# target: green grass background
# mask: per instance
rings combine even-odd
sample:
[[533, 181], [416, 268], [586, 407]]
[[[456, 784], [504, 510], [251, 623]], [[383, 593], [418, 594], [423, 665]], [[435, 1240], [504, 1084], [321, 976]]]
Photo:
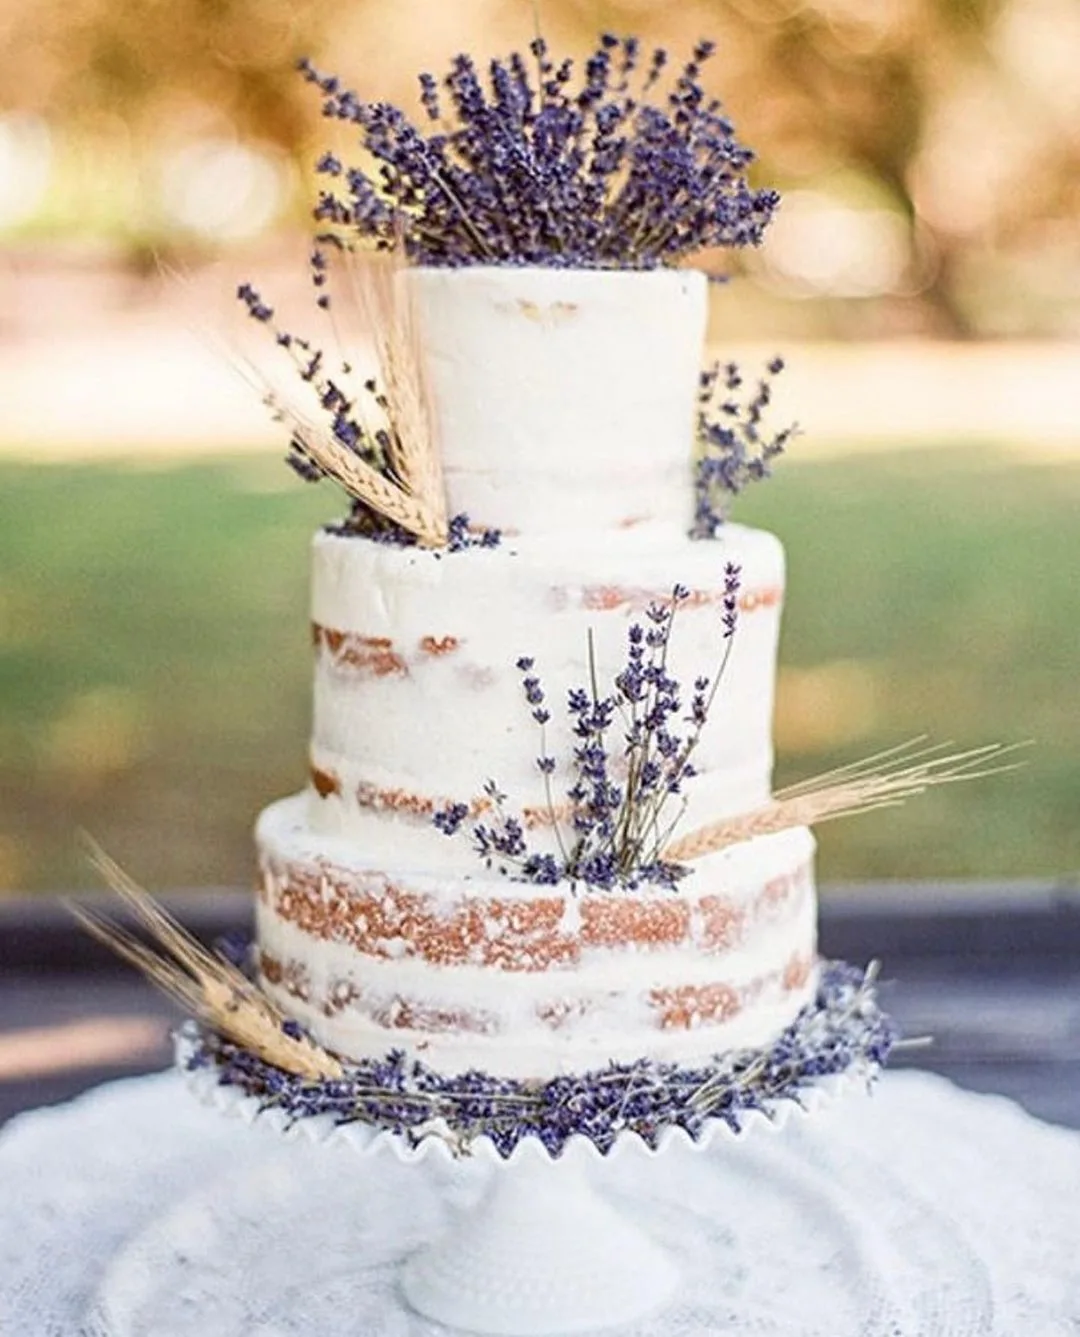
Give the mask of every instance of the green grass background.
[[[309, 531], [342, 509], [333, 490], [301, 486], [275, 459], [248, 457], [161, 467], [0, 465], [0, 888], [45, 892], [89, 882], [74, 835], [86, 827], [142, 881], [156, 887], [239, 884], [251, 876], [250, 825], [259, 806], [303, 783], [310, 680], [306, 585]], [[1072, 873], [1080, 862], [1076, 820], [1080, 805], [1080, 580], [1077, 563], [1080, 464], [1026, 465], [990, 450], [946, 448], [785, 464], [771, 483], [742, 499], [736, 518], [778, 531], [787, 545], [790, 571], [782, 653], [782, 709], [780, 781], [795, 779], [919, 733], [961, 744], [1032, 739], [1024, 770], [915, 800], [905, 808], [822, 827], [822, 879], [1052, 876]], [[847, 723], [830, 731], [816, 726], [830, 717]]]

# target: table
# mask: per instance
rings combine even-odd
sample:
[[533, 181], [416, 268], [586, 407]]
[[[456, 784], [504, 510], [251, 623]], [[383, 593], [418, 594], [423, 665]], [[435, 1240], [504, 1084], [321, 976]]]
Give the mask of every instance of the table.
[[[965, 1093], [938, 1076], [901, 1071], [887, 1074], [868, 1097], [858, 1093], [776, 1135], [752, 1135], [738, 1145], [601, 1168], [598, 1184], [680, 1259], [688, 1280], [673, 1308], [624, 1332], [629, 1337], [703, 1337], [727, 1330], [764, 1337], [1061, 1337], [1080, 1331], [1080, 1134], [1039, 1123], [1006, 1099]], [[406, 1166], [390, 1156], [365, 1159], [233, 1122], [195, 1103], [172, 1072], [105, 1085], [70, 1104], [17, 1116], [0, 1134], [0, 1332], [39, 1337], [271, 1337], [433, 1337], [445, 1330], [407, 1313], [396, 1293], [396, 1269], [403, 1255], [452, 1223], [454, 1210], [482, 1189], [483, 1166]]]

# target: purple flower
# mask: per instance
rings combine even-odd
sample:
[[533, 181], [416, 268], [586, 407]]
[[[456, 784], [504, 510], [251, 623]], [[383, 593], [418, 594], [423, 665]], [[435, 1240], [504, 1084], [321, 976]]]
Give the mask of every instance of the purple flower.
[[[361, 1121], [418, 1143], [437, 1121], [444, 1126], [458, 1151], [467, 1152], [476, 1136], [489, 1136], [503, 1156], [508, 1156], [524, 1137], [537, 1137], [553, 1156], [559, 1154], [573, 1135], [585, 1135], [605, 1154], [627, 1130], [653, 1146], [665, 1127], [679, 1127], [696, 1138], [710, 1120], [723, 1120], [737, 1133], [748, 1110], [774, 1111], [782, 1100], [799, 1100], [818, 1079], [850, 1070], [871, 1077], [887, 1059], [898, 1038], [897, 1029], [877, 1004], [871, 975], [836, 961], [821, 965], [815, 996], [768, 1046], [723, 1053], [688, 1066], [642, 1059], [536, 1081], [512, 1080], [476, 1069], [447, 1076], [398, 1051], [348, 1064], [340, 1077], [314, 1080], [279, 1069], [211, 1028], [190, 1021], [184, 1025], [185, 1067], [212, 1071], [222, 1085], [237, 1087], [264, 1107], [280, 1109], [291, 1119], [326, 1116], [336, 1123]], [[533, 879], [543, 886], [558, 869], [539, 858], [532, 867]], [[306, 1039], [306, 1031], [293, 1020], [283, 1026], [290, 1038]]]
[[770, 435], [763, 435], [762, 424], [772, 396], [772, 380], [784, 369], [784, 360], [776, 356], [766, 364], [766, 371], [751, 397], [743, 403], [735, 396], [743, 383], [737, 364], [727, 363], [722, 372], [718, 362], [700, 374], [697, 427], [699, 455], [694, 467], [695, 516], [691, 536], [695, 538], [715, 538], [723, 525], [729, 500], [751, 483], [770, 476], [772, 461], [782, 453], [799, 428], [793, 424]]
[[245, 283], [238, 286], [236, 294], [238, 299], [243, 302], [252, 318], [262, 323], [268, 323], [273, 317], [273, 309], [263, 303], [258, 293], [250, 284]]
[[421, 93], [421, 100], [430, 120], [439, 120], [441, 115], [438, 93], [438, 87], [436, 79], [429, 73], [421, 73], [418, 77]]
[[464, 803], [451, 803], [442, 809], [435, 812], [432, 819], [433, 823], [437, 829], [447, 836], [453, 836], [459, 830], [462, 823], [469, 813], [469, 806]]
[[252, 948], [252, 943], [250, 937], [241, 931], [233, 930], [217, 938], [213, 945], [217, 954], [234, 966], [246, 970], [250, 963], [250, 955]]
[[[570, 810], [568, 830], [561, 829], [549, 782], [556, 769], [555, 759], [546, 753], [543, 731], [536, 765], [543, 778], [559, 857], [530, 847], [521, 821], [505, 813], [505, 798], [490, 781], [485, 790], [495, 811], [495, 819], [476, 824], [472, 831], [475, 849], [487, 865], [526, 880], [563, 879], [593, 889], [634, 888], [647, 883], [671, 890], [686, 870], [663, 859], [663, 850], [673, 824], [664, 807], [696, 773], [691, 758], [698, 744], [729, 655], [736, 623], [740, 570], [730, 561], [725, 568], [722, 598], [723, 653], [712, 677], [700, 675], [694, 680], [688, 715], [682, 717], [683, 691], [667, 667], [669, 645], [678, 610], [690, 600], [690, 590], [676, 583], [666, 601], [655, 601], [647, 607], [648, 630], [635, 623], [628, 627], [625, 664], [615, 676], [611, 695], [598, 695], [593, 645], [589, 638], [589, 688], [574, 685], [567, 693], [567, 716], [573, 742], [565, 793]], [[533, 656], [521, 655], [516, 661], [525, 700], [537, 724], [544, 728], [551, 717]]]
[[556, 885], [561, 881], [564, 875], [564, 869], [552, 854], [529, 854], [524, 863], [522, 869], [523, 876], [526, 880], [538, 885]]
[[725, 567], [725, 582], [722, 606], [723, 610], [722, 621], [724, 628], [724, 638], [729, 639], [733, 636], [737, 625], [738, 607], [738, 595], [741, 584], [741, 568], [736, 564], [728, 562]]
[[470, 529], [469, 518], [466, 513], [458, 513], [448, 520], [448, 534], [447, 551], [455, 553], [474, 548], [492, 549], [499, 546], [502, 538], [501, 531], [493, 529], [484, 529], [479, 534]]
[[402, 231], [409, 258], [426, 265], [506, 264], [645, 269], [668, 265], [703, 247], [739, 247], [758, 244], [778, 201], [774, 191], [751, 189], [745, 173], [754, 156], [738, 140], [718, 101], [705, 97], [700, 67], [713, 53], [713, 43], [699, 42], [665, 98], [649, 100], [669, 61], [658, 48], [644, 64], [639, 39], [604, 34], [578, 77], [572, 60], [555, 61], [541, 37], [530, 43], [530, 59], [518, 53], [489, 62], [485, 79], [467, 54], [455, 57], [441, 81], [427, 72], [418, 76], [425, 126], [418, 129], [397, 107], [366, 101], [304, 60], [299, 67], [304, 78], [321, 92], [324, 115], [355, 127], [372, 166], [344, 168], [331, 154], [320, 159], [320, 171], [342, 185], [321, 195], [315, 215], [387, 248]]

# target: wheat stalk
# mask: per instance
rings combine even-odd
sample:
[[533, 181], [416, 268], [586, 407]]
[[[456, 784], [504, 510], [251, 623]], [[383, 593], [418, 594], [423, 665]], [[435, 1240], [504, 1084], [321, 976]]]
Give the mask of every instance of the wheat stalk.
[[323, 428], [282, 397], [263, 373], [250, 359], [231, 354], [230, 359], [234, 368], [247, 383], [258, 391], [275, 420], [282, 422], [312, 460], [352, 497], [411, 533], [425, 546], [438, 547], [446, 543], [445, 505], [434, 511], [392, 479], [385, 476], [339, 442], [332, 433]]
[[274, 1066], [310, 1080], [340, 1078], [344, 1071], [338, 1060], [306, 1037], [295, 1037], [283, 1032], [286, 1016], [234, 965], [206, 949], [119, 867], [96, 843], [86, 836], [84, 840], [92, 864], [154, 939], [156, 948], [148, 946], [125, 929], [84, 906], [67, 900], [67, 908], [88, 932], [146, 975], [158, 988], [217, 1031]]
[[284, 405], [270, 392], [265, 401], [286, 423], [311, 459], [351, 495], [370, 508], [414, 535], [423, 546], [438, 547], [445, 545], [447, 537], [445, 506], [437, 510], [369, 465], [337, 441], [331, 433], [303, 419], [288, 406]]
[[[280, 392], [259, 366], [206, 326], [195, 327], [195, 333], [218, 354], [255, 390], [276, 419], [284, 424], [319, 468], [356, 500], [412, 534], [425, 547], [441, 547], [447, 543], [446, 501], [433, 433], [417, 325], [409, 285], [404, 281], [403, 264], [348, 262], [356, 298], [375, 341], [380, 373], [387, 381], [389, 462], [395, 476], [388, 478], [349, 450], [328, 430], [305, 416], [288, 394]], [[184, 275], [158, 261], [161, 276], [176, 284], [190, 286]], [[362, 406], [356, 402], [355, 409], [362, 416]]]
[[1023, 744], [1011, 745], [991, 744], [956, 752], [946, 752], [947, 744], [923, 747], [924, 739], [918, 738], [784, 789], [762, 806], [704, 826], [667, 845], [662, 857], [673, 862], [691, 861], [734, 844], [794, 827], [815, 825], [826, 821], [897, 805], [932, 788], [1015, 769], [1017, 763], [997, 764]]
[[347, 248], [343, 255], [354, 299], [374, 339], [381, 388], [386, 401], [391, 430], [388, 453], [392, 467], [403, 488], [418, 499], [445, 533], [447, 519], [444, 486], [433, 431], [433, 416], [412, 289], [408, 281], [402, 244], [392, 252], [375, 254]]

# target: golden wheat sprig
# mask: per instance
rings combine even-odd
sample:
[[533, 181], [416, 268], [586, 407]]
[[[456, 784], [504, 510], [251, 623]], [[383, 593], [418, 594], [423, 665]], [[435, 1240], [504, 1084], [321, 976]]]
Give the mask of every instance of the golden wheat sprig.
[[391, 466], [405, 489], [423, 504], [445, 531], [447, 517], [444, 485], [433, 429], [433, 414], [412, 291], [407, 279], [402, 245], [387, 253], [359, 252], [348, 247], [343, 254], [354, 300], [374, 340], [381, 389], [386, 400], [390, 430], [389, 453]]
[[899, 764], [910, 764], [919, 760], [947, 752], [950, 744], [929, 744], [927, 735], [918, 735], [901, 743], [831, 769], [785, 787], [774, 794], [776, 798], [791, 797], [807, 791], [820, 789], [827, 782], [836, 784], [854, 779], [862, 774], [883, 770]]
[[156, 986], [217, 1031], [276, 1067], [311, 1080], [342, 1077], [343, 1069], [339, 1061], [308, 1038], [288, 1035], [282, 1029], [287, 1017], [234, 965], [206, 949], [119, 867], [98, 845], [87, 838], [85, 842], [92, 863], [154, 940], [155, 947], [148, 946], [125, 929], [84, 906], [68, 901], [68, 909], [88, 932], [146, 975]]
[[329, 432], [303, 420], [288, 408], [275, 401], [271, 406], [284, 415], [285, 420], [310, 457], [350, 494], [378, 513], [410, 532], [426, 547], [441, 547], [447, 542], [445, 507], [435, 509], [379, 472], [342, 445]]
[[[366, 463], [298, 408], [294, 395], [279, 389], [262, 369], [206, 325], [193, 325], [194, 332], [257, 392], [276, 420], [282, 422], [326, 475], [362, 504], [413, 534], [424, 547], [442, 547], [447, 542], [447, 516], [441, 471], [433, 436], [416, 321], [407, 284], [385, 282], [386, 293], [376, 302], [369, 293], [363, 316], [372, 329], [382, 375], [392, 375], [393, 389], [387, 392], [391, 468], [395, 477], [387, 477]], [[158, 262], [163, 277], [176, 285], [190, 286], [184, 275]], [[359, 395], [353, 407], [365, 431], [373, 437], [377, 428], [365, 420], [364, 406]], [[395, 332], [388, 335], [381, 332], [388, 321]], [[366, 274], [368, 265], [358, 265], [357, 272]], [[397, 450], [396, 441], [406, 442], [405, 449]]]
[[259, 388], [263, 401], [276, 420], [283, 422], [311, 459], [350, 495], [414, 535], [423, 546], [438, 547], [445, 545], [447, 536], [445, 505], [433, 510], [420, 499], [368, 464], [340, 443], [331, 433], [314, 422], [282, 397], [255, 366], [235, 358], [234, 364], [246, 380]]
[[787, 788], [761, 807], [703, 826], [667, 845], [662, 857], [673, 862], [690, 861], [749, 839], [798, 826], [807, 826], [899, 804], [931, 788], [1013, 770], [1017, 763], [999, 764], [1021, 745], [989, 744], [956, 752], [945, 751], [946, 745], [923, 746], [920, 738]]

